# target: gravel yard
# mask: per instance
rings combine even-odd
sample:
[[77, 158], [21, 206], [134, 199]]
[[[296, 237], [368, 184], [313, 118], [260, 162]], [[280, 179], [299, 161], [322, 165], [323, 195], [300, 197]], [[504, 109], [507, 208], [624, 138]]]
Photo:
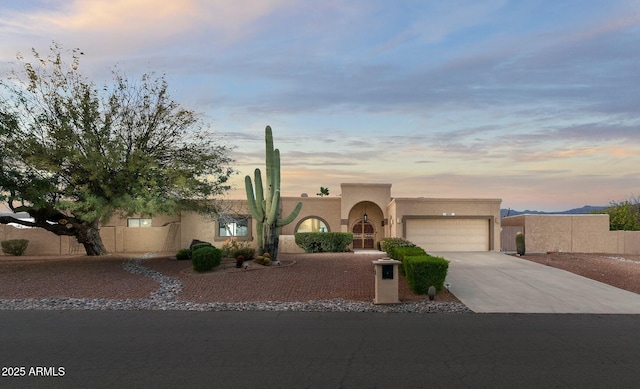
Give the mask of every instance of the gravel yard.
[[[169, 309], [192, 310], [260, 310], [418, 312], [470, 312], [453, 294], [443, 290], [432, 302], [410, 290], [403, 276], [399, 278], [399, 296], [401, 304], [386, 306], [373, 305], [374, 289], [373, 260], [381, 258], [383, 254], [324, 253], [320, 254], [280, 254], [283, 266], [262, 267], [248, 261], [249, 269], [236, 269], [234, 261], [226, 260], [214, 271], [201, 274], [192, 272], [190, 261], [178, 261], [170, 254], [109, 255], [102, 257], [71, 256], [55, 257], [51, 256], [21, 257], [0, 256], [0, 309]], [[640, 255], [550, 253], [527, 255], [520, 258], [561, 269], [640, 294]]]
[[402, 276], [399, 280], [399, 296], [402, 303], [394, 306], [376, 306], [372, 304], [374, 289], [373, 260], [380, 258], [385, 254], [326, 253], [322, 254], [281, 255], [279, 259], [286, 265], [268, 267], [252, 266], [250, 270], [236, 269], [230, 261], [226, 261], [214, 271], [202, 274], [194, 273], [189, 261], [178, 261], [170, 255], [146, 255], [139, 259], [115, 254], [98, 258], [82, 257], [0, 257], [0, 309], [170, 309], [229, 310], [247, 309], [258, 310], [316, 310], [404, 312], [468, 312], [467, 308], [447, 290], [439, 293], [434, 302], [413, 293]]
[[629, 291], [640, 294], [640, 255], [612, 254], [593, 254], [571, 253], [549, 253], [545, 254], [535, 254], [522, 256], [521, 258], [535, 262], [564, 270]]

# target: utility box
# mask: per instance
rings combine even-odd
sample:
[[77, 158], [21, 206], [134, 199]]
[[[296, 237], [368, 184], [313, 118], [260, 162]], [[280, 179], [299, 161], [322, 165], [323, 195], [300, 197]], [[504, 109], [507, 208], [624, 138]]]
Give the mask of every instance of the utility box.
[[374, 304], [392, 304], [399, 303], [398, 290], [398, 265], [402, 262], [384, 257], [383, 259], [372, 261], [374, 265], [375, 279], [375, 293]]

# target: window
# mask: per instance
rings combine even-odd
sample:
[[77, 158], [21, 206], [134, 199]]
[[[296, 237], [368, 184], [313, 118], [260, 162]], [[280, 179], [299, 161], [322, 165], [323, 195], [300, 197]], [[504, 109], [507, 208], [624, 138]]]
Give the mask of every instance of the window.
[[249, 220], [248, 216], [243, 218], [237, 218], [232, 221], [225, 222], [219, 221], [218, 226], [218, 236], [223, 237], [249, 237]]
[[128, 218], [127, 221], [127, 227], [151, 227], [152, 225], [152, 219], [150, 218]]
[[329, 232], [329, 229], [325, 221], [319, 218], [314, 217], [310, 217], [301, 221], [296, 228], [296, 232]]

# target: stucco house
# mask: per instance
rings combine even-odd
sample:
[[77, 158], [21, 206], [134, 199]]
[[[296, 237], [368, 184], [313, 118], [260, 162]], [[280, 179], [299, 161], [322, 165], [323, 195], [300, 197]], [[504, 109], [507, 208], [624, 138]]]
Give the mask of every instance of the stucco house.
[[[450, 199], [428, 198], [394, 198], [391, 194], [391, 184], [369, 183], [342, 183], [340, 196], [331, 197], [282, 197], [282, 214], [289, 214], [299, 201], [303, 203], [302, 211], [292, 223], [283, 227], [280, 245], [281, 252], [300, 252], [293, 240], [293, 235], [297, 232], [323, 231], [350, 232], [354, 234], [352, 249], [376, 249], [379, 241], [386, 237], [403, 237], [432, 251], [481, 251], [500, 250], [500, 199]], [[196, 214], [183, 214], [181, 218], [181, 246], [186, 246], [193, 238], [214, 242], [226, 241], [232, 235], [238, 239], [252, 241], [256, 227], [245, 201], [238, 201], [230, 209], [230, 215], [224, 220], [208, 221]]]
[[[302, 210], [292, 223], [283, 227], [280, 243], [280, 252], [302, 252], [294, 243], [294, 233], [306, 231], [328, 231], [351, 232], [355, 235], [351, 249], [377, 249], [379, 241], [386, 237], [403, 237], [430, 251], [500, 251], [500, 211], [501, 199], [445, 198], [400, 198], [391, 196], [392, 183], [342, 183], [340, 195], [324, 197], [310, 197], [304, 194], [298, 197], [282, 197], [281, 204], [283, 214], [289, 214], [300, 200], [303, 204]], [[161, 251], [171, 252], [187, 246], [194, 239], [208, 241], [219, 246], [231, 237], [257, 244], [255, 237], [256, 223], [251, 216], [246, 200], [230, 200], [223, 203], [223, 212], [217, 220], [188, 212], [173, 216], [144, 217], [123, 219], [115, 218], [101, 227], [101, 235], [107, 249], [114, 253]], [[57, 236], [44, 230], [32, 229], [18, 229], [8, 226], [0, 226], [0, 240], [25, 238], [31, 241], [27, 254], [57, 254], [82, 253], [83, 249], [73, 238]]]

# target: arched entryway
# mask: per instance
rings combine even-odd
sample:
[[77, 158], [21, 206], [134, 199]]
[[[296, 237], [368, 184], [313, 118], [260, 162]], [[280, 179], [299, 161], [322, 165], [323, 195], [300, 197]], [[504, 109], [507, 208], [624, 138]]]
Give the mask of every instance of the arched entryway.
[[353, 249], [373, 249], [375, 240], [375, 229], [372, 223], [363, 219], [361, 219], [354, 224], [352, 228], [352, 232], [354, 237], [353, 242]]

